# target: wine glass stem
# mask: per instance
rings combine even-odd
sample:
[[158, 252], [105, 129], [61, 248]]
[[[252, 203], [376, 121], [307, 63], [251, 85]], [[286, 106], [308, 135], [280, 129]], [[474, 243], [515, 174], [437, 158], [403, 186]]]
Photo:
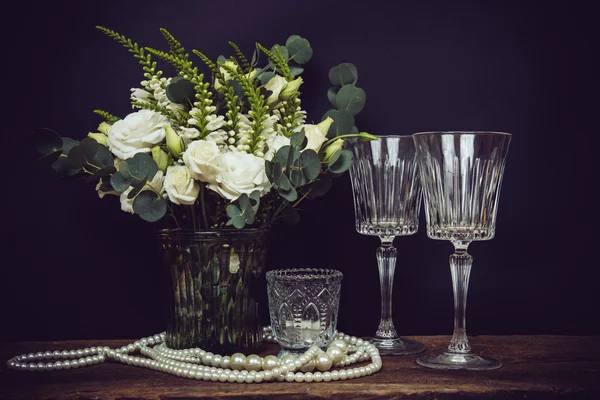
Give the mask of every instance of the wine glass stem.
[[382, 245], [377, 249], [377, 257], [380, 281], [381, 297], [381, 318], [379, 326], [376, 333], [376, 337], [390, 339], [397, 338], [398, 336], [393, 323], [392, 316], [392, 297], [393, 281], [396, 263], [397, 254], [397, 250], [392, 244], [394, 238], [381, 238]]
[[455, 253], [450, 256], [450, 265], [453, 284], [454, 300], [454, 330], [452, 340], [447, 350], [457, 353], [470, 353], [470, 347], [466, 332], [466, 307], [468, 287], [470, 272], [472, 264], [472, 256], [467, 253], [467, 248], [470, 242], [459, 241], [453, 242], [455, 249]]

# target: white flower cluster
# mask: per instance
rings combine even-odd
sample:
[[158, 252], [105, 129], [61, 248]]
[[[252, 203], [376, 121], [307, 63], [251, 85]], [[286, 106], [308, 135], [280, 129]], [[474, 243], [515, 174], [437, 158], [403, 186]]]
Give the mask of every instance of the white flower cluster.
[[[120, 162], [142, 152], [150, 153], [160, 169], [144, 189], [154, 191], [176, 205], [193, 205], [199, 196], [201, 182], [228, 201], [234, 201], [244, 193], [249, 195], [257, 189], [262, 197], [269, 192], [272, 186], [265, 172], [265, 160], [272, 160], [278, 150], [283, 146], [290, 144], [290, 139], [282, 133], [282, 113], [275, 107], [263, 122], [259, 134], [253, 132], [252, 111], [247, 114], [239, 114], [239, 120], [235, 126], [222, 115], [217, 115], [214, 105], [208, 105], [202, 110], [195, 107], [187, 111], [190, 117], [185, 127], [181, 121], [172, 121], [163, 114], [145, 109], [135, 111], [112, 125], [104, 124], [100, 134], [92, 134], [95, 139], [105, 144], [116, 157], [115, 166], [119, 169]], [[171, 79], [155, 78], [141, 83], [142, 89], [131, 89], [131, 99], [136, 102], [154, 104], [172, 111], [185, 111], [183, 105], [171, 103], [164, 92]], [[295, 116], [295, 131], [304, 129], [308, 142], [307, 149], [318, 151], [326, 139], [326, 134], [332, 120], [328, 119], [317, 125], [305, 124], [305, 113], [298, 105]], [[286, 90], [288, 82], [278, 76], [265, 85], [273, 92], [266, 103], [271, 105]], [[120, 194], [121, 206], [124, 211], [133, 213], [133, 202], [135, 198], [127, 199], [130, 189]], [[119, 194], [115, 192], [102, 192], [98, 184], [98, 194], [102, 197], [106, 194]], [[250, 152], [252, 140], [255, 150]], [[224, 73], [226, 80], [230, 76]]]

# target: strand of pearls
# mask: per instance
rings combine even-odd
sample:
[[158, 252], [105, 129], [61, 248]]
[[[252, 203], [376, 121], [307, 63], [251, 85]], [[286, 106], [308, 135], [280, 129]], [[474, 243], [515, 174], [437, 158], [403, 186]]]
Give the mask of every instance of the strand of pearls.
[[[74, 369], [102, 363], [109, 359], [133, 366], [148, 368], [184, 378], [211, 381], [246, 383], [259, 383], [265, 381], [309, 382], [326, 382], [359, 378], [381, 370], [382, 362], [378, 349], [362, 339], [338, 333], [336, 338], [325, 351], [313, 346], [299, 356], [288, 354], [281, 359], [271, 355], [263, 357], [253, 354], [246, 356], [238, 352], [230, 356], [214, 354], [198, 348], [179, 350], [169, 349], [164, 343], [166, 333], [147, 337], [117, 349], [99, 346], [77, 350], [49, 351], [19, 355], [8, 360], [7, 364], [10, 369], [21, 371], [53, 371]], [[332, 370], [368, 360], [371, 362], [366, 366]], [[267, 327], [264, 336], [266, 340], [273, 340]], [[137, 357], [129, 354], [140, 352], [144, 357]]]

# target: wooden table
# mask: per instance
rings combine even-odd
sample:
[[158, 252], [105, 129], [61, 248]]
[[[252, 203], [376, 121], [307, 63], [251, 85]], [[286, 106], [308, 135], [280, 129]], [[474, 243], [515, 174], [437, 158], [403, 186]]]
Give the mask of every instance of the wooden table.
[[[327, 398], [350, 399], [523, 399], [600, 399], [600, 336], [473, 336], [471, 340], [474, 351], [500, 358], [504, 363], [503, 367], [494, 371], [481, 372], [432, 370], [418, 366], [415, 362], [416, 356], [383, 356], [383, 369], [378, 373], [361, 379], [323, 383], [288, 383], [274, 382], [255, 384], [216, 383], [185, 379], [168, 375], [159, 372], [112, 362], [74, 370], [39, 373], [8, 371], [5, 362], [13, 355], [48, 350], [78, 349], [97, 345], [120, 347], [129, 341], [92, 341], [0, 343], [0, 399], [175, 399], [219, 398], [224, 399], [257, 398], [275, 399], [286, 398], [320, 399]], [[425, 343], [429, 350], [442, 350], [450, 342], [447, 336], [410, 337]], [[277, 345], [269, 345], [264, 354], [277, 352]]]

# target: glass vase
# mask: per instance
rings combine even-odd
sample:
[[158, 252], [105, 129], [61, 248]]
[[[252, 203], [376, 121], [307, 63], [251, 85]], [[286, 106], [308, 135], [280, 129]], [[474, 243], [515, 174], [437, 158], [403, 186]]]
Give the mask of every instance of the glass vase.
[[167, 347], [178, 349], [197, 347], [220, 354], [231, 354], [235, 352], [255, 352], [261, 348], [262, 338], [261, 309], [266, 303], [265, 267], [269, 233], [269, 229], [256, 229], [200, 231], [185, 229], [159, 231], [159, 242], [164, 261], [169, 269], [169, 311], [166, 335]]

